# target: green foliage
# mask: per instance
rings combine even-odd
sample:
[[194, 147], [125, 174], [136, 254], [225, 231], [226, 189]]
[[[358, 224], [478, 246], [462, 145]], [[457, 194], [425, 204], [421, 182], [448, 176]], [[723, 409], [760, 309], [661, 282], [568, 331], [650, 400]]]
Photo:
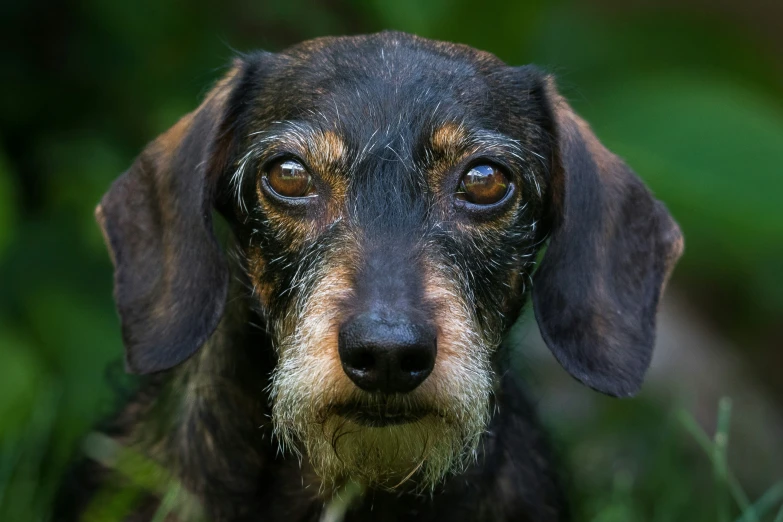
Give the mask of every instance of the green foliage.
[[569, 448], [567, 469], [572, 471], [571, 479], [580, 497], [581, 519], [593, 522], [676, 522], [686, 520], [690, 522], [771, 522], [783, 502], [783, 479], [760, 493], [754, 504], [730, 468], [728, 459], [731, 407], [731, 400], [725, 397], [720, 403], [715, 435], [711, 438], [683, 407], [666, 408], [644, 400], [607, 405], [595, 414], [591, 420], [576, 427], [571, 423], [554, 422], [554, 431], [560, 434], [564, 446]]
[[686, 250], [674, 279], [703, 295], [704, 305], [723, 320], [728, 314], [715, 300], [732, 300], [731, 317], [726, 329], [744, 343], [778, 315], [783, 303], [783, 276], [778, 268], [783, 252], [783, 209], [779, 203], [783, 187], [780, 164], [783, 159], [783, 109], [780, 83], [773, 57], [726, 18], [657, 11], [634, 16], [601, 18], [593, 11], [561, 7], [543, 18], [531, 46], [534, 60], [557, 71], [561, 89], [591, 124], [605, 144], [628, 161], [672, 211], [684, 230]]
[[6, 160], [0, 150], [0, 257], [11, 241], [16, 225], [16, 197], [14, 181], [8, 168]]
[[[80, 441], [95, 423], [114, 408], [114, 388], [123, 386], [119, 327], [111, 299], [111, 265], [91, 213], [101, 194], [147, 141], [194, 107], [237, 50], [274, 49], [311, 37], [395, 28], [487, 49], [512, 64], [533, 62], [557, 73], [560, 87], [608, 146], [626, 158], [681, 221], [686, 238], [686, 255], [674, 280], [722, 321], [722, 326], [752, 354], [779, 340], [777, 321], [783, 304], [783, 205], [778, 204], [783, 190], [783, 98], [778, 57], [762, 48], [735, 21], [722, 15], [679, 10], [589, 9], [572, 2], [485, 0], [479, 9], [468, 0], [421, 2], [287, 0], [271, 2], [194, 0], [186, 5], [155, 0], [65, 2], [44, 6], [13, 0], [0, 5], [0, 30], [14, 45], [0, 49], [5, 82], [0, 82], [0, 432], [0, 520], [46, 521], [52, 496], [68, 459], [81, 451]], [[713, 521], [739, 516], [737, 504], [763, 521], [783, 522], [780, 484], [738, 503], [737, 485], [725, 464], [723, 449], [686, 420], [685, 424], [716, 464], [712, 466], [682, 434], [682, 420], [666, 413], [670, 408], [643, 401], [613, 402], [588, 419], [554, 425], [567, 449], [585, 519], [596, 521]], [[134, 504], [143, 486], [105, 493], [110, 500], [91, 516], [103, 521]]]
[[625, 157], [668, 205], [687, 234], [687, 253], [680, 267], [690, 276], [718, 280], [738, 272], [743, 274], [747, 292], [745, 298], [770, 310], [778, 310], [783, 303], [783, 276], [778, 269], [783, 250], [783, 227], [779, 194], [783, 193], [783, 178], [779, 174], [783, 159], [783, 111], [769, 98], [721, 78], [707, 78], [682, 73], [641, 77], [623, 82], [595, 97], [584, 112], [594, 119], [604, 141], [619, 154]]

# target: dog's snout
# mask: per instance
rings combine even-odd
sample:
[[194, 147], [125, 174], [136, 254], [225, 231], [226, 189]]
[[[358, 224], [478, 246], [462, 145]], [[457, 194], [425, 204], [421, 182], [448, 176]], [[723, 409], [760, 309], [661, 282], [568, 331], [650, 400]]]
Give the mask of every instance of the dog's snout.
[[432, 327], [403, 319], [390, 321], [373, 314], [362, 314], [343, 324], [340, 329], [338, 350], [343, 368], [348, 377], [360, 388], [370, 392], [395, 393], [406, 393], [412, 391], [428, 377], [434, 367], [437, 349], [435, 332]]

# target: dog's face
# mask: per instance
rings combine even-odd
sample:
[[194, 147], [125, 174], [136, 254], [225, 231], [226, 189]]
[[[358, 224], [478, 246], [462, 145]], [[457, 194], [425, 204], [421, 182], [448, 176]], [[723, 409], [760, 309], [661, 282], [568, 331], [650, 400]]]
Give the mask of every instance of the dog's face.
[[[607, 151], [557, 93], [551, 79], [531, 67], [511, 68], [487, 53], [392, 32], [373, 36], [315, 40], [278, 54], [255, 54], [240, 60], [201, 106], [152, 144], [104, 198], [99, 212], [116, 264], [116, 292], [130, 369], [145, 373], [172, 368], [194, 353], [217, 326], [226, 300], [228, 269], [211, 231], [211, 210], [216, 207], [233, 225], [255, 308], [265, 320], [278, 358], [271, 385], [272, 417], [277, 434], [288, 447], [305, 452], [317, 473], [329, 484], [347, 480], [391, 487], [415, 475], [423, 486], [431, 486], [469, 461], [488, 422], [496, 368], [493, 356], [519, 312], [532, 282], [536, 314], [545, 339], [565, 368], [587, 385], [617, 396], [636, 392], [649, 362], [659, 295], [682, 246], [679, 231], [664, 209], [620, 160]], [[551, 238], [542, 266], [532, 275], [537, 249], [547, 236]]]

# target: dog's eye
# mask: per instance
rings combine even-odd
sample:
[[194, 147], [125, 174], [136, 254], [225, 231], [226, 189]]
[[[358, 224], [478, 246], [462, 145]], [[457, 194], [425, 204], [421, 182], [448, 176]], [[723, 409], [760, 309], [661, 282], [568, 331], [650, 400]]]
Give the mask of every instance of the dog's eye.
[[277, 195], [289, 198], [298, 198], [308, 196], [312, 191], [311, 176], [302, 164], [295, 160], [288, 159], [275, 162], [267, 169], [266, 176], [269, 186]]
[[457, 195], [458, 198], [463, 199], [471, 203], [479, 205], [488, 205], [496, 203], [503, 199], [509, 189], [509, 182], [505, 174], [497, 167], [490, 165], [478, 165], [473, 167], [467, 172], [462, 177]]

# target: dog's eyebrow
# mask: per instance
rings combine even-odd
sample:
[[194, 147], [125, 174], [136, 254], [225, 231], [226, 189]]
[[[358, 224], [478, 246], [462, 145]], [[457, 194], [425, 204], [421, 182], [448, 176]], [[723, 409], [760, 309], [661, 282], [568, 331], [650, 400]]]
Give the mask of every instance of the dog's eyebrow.
[[483, 153], [491, 155], [496, 155], [508, 158], [516, 164], [534, 186], [539, 197], [542, 195], [540, 184], [529, 168], [527, 167], [530, 161], [540, 162], [546, 170], [547, 163], [544, 157], [522, 145], [521, 141], [499, 132], [482, 129], [471, 130], [464, 123], [448, 122], [436, 128], [430, 138], [430, 149], [437, 154], [445, 156], [448, 162], [455, 164], [471, 154]]
[[542, 156], [523, 146], [520, 140], [512, 138], [504, 134], [498, 132], [483, 130], [479, 130], [470, 134], [469, 138], [471, 147], [492, 152], [504, 153], [512, 156], [521, 162], [529, 161], [531, 155], [539, 159], [544, 160]]
[[242, 210], [246, 211], [241, 196], [241, 189], [248, 166], [259, 162], [280, 151], [293, 151], [321, 174], [328, 174], [330, 170], [339, 168], [347, 162], [348, 149], [342, 137], [334, 130], [322, 128], [303, 121], [286, 120], [273, 122], [269, 127], [249, 134], [250, 144], [247, 151], [239, 160], [230, 182]]
[[[493, 153], [510, 156], [523, 167], [531, 161], [535, 161], [541, 164], [544, 170], [548, 170], [548, 163], [542, 155], [522, 145], [521, 141], [510, 137], [498, 132], [480, 130], [472, 134], [473, 143], [477, 150], [481, 150]], [[525, 177], [535, 187], [538, 198], [542, 198], [542, 192], [540, 184], [532, 169], [528, 168], [524, 168]]]
[[468, 134], [464, 124], [453, 122], [448, 122], [436, 128], [432, 133], [430, 140], [431, 147], [437, 152], [447, 154], [463, 149], [468, 143]]
[[430, 138], [430, 146], [435, 153], [461, 155], [474, 153], [483, 150], [489, 152], [504, 153], [513, 157], [522, 162], [529, 160], [527, 156], [532, 155], [543, 160], [542, 156], [524, 147], [519, 140], [498, 132], [481, 129], [471, 130], [465, 124], [450, 122], [435, 128]]
[[258, 148], [265, 149], [274, 145], [296, 149], [304, 153], [314, 151], [337, 159], [345, 153], [345, 147], [343, 141], [336, 131], [319, 127], [306, 122], [288, 120], [273, 122], [269, 128], [249, 134], [252, 141], [251, 148]]

